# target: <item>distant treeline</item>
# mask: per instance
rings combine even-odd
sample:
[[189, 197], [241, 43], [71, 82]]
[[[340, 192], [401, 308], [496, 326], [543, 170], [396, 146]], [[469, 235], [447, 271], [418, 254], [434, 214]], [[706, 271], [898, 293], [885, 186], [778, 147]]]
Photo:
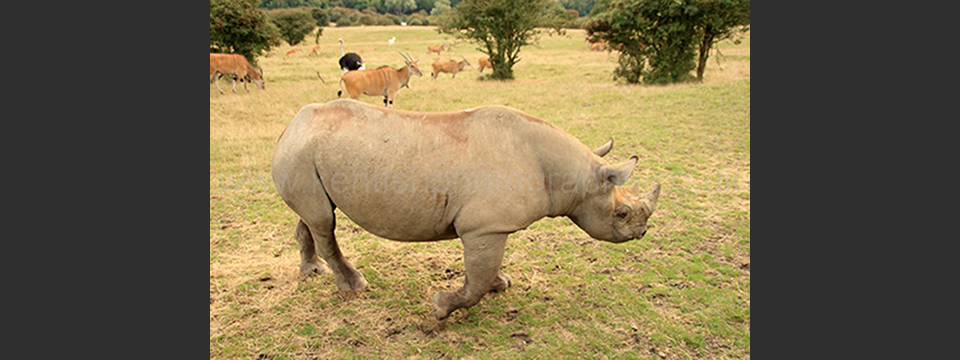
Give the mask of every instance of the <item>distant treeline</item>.
[[[258, 7], [269, 9], [303, 7], [316, 7], [326, 9], [338, 7], [360, 10], [369, 10], [381, 14], [393, 14], [398, 15], [420, 13], [433, 14], [433, 10], [439, 3], [441, 7], [447, 7], [452, 8], [457, 6], [462, 0], [261, 0]], [[595, 5], [595, 0], [557, 0], [564, 8], [576, 10], [581, 17], [588, 15]]]

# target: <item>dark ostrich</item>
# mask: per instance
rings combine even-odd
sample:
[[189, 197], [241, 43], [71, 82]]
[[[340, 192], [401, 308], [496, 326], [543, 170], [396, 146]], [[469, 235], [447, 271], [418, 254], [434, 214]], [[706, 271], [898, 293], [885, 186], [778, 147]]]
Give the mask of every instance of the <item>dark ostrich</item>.
[[344, 54], [343, 49], [343, 42], [342, 38], [338, 39], [340, 46], [341, 58], [339, 59], [339, 63], [341, 70], [345, 73], [352, 70], [360, 70], [364, 69], [361, 57], [357, 54], [352, 52]]

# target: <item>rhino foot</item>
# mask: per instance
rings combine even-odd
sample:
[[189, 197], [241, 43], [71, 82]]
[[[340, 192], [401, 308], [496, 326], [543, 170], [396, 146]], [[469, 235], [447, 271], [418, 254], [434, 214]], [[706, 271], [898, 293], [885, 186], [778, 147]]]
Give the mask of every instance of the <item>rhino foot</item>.
[[433, 301], [435, 308], [435, 316], [438, 321], [444, 321], [454, 309], [452, 309], [452, 305], [453, 299], [457, 294], [450, 292], [441, 292], [439, 291], [434, 294]]
[[307, 262], [308, 263], [302, 263], [300, 267], [300, 271], [303, 276], [311, 276], [316, 274], [319, 275], [325, 274], [330, 272], [329, 268], [325, 265], [319, 262], [315, 262], [311, 263]]
[[337, 276], [335, 273], [335, 282], [338, 288], [342, 291], [360, 291], [366, 288], [368, 284], [363, 276], [358, 272], [349, 276]]
[[492, 287], [490, 291], [493, 292], [501, 292], [505, 290], [512, 285], [512, 280], [510, 276], [501, 272], [499, 272], [497, 277], [494, 280]]

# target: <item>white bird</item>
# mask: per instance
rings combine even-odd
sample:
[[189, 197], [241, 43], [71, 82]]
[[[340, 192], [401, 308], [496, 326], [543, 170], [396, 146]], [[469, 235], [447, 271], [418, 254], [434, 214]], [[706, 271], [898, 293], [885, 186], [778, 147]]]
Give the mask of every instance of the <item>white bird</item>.
[[392, 38], [388, 40], [390, 46], [392, 46], [394, 44], [396, 37], [392, 37]]

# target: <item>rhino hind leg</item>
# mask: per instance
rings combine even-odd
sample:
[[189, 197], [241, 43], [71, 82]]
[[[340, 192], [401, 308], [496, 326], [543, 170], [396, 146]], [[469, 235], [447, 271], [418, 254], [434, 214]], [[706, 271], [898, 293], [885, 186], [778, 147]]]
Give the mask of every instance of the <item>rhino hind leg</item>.
[[468, 308], [478, 303], [484, 295], [492, 290], [500, 291], [507, 288], [511, 281], [509, 277], [498, 270], [501, 264], [507, 236], [506, 234], [490, 234], [482, 236], [463, 235], [461, 239], [464, 247], [464, 262], [466, 274], [463, 287], [454, 292], [438, 292], [434, 294], [435, 316], [439, 321], [443, 321], [454, 311], [461, 308]]
[[[333, 274], [336, 285], [340, 290], [351, 291], [363, 289], [368, 285], [364, 278], [343, 256], [335, 238], [334, 233], [336, 219], [334, 213], [335, 206], [327, 194], [324, 186], [316, 171], [315, 165], [308, 162], [299, 162], [297, 157], [287, 156], [276, 159], [272, 165], [275, 181], [279, 183], [278, 190], [281, 196], [301, 218], [297, 225], [295, 235], [299, 245], [301, 256], [300, 272], [304, 274], [325, 273], [327, 266]], [[321, 257], [327, 263], [325, 268], [321, 261]]]
[[314, 240], [316, 252], [320, 255], [333, 272], [335, 283], [340, 290], [345, 291], [357, 291], [365, 289], [368, 284], [362, 274], [358, 271], [344, 258], [334, 235], [335, 223], [335, 218], [331, 207], [329, 214], [319, 221], [313, 220], [304, 221], [311, 235]]
[[300, 219], [295, 231], [295, 236], [298, 242], [301, 255], [301, 260], [300, 271], [302, 275], [307, 276], [318, 274], [324, 274], [330, 272], [326, 265], [320, 261], [317, 255], [314, 240], [306, 224]]

